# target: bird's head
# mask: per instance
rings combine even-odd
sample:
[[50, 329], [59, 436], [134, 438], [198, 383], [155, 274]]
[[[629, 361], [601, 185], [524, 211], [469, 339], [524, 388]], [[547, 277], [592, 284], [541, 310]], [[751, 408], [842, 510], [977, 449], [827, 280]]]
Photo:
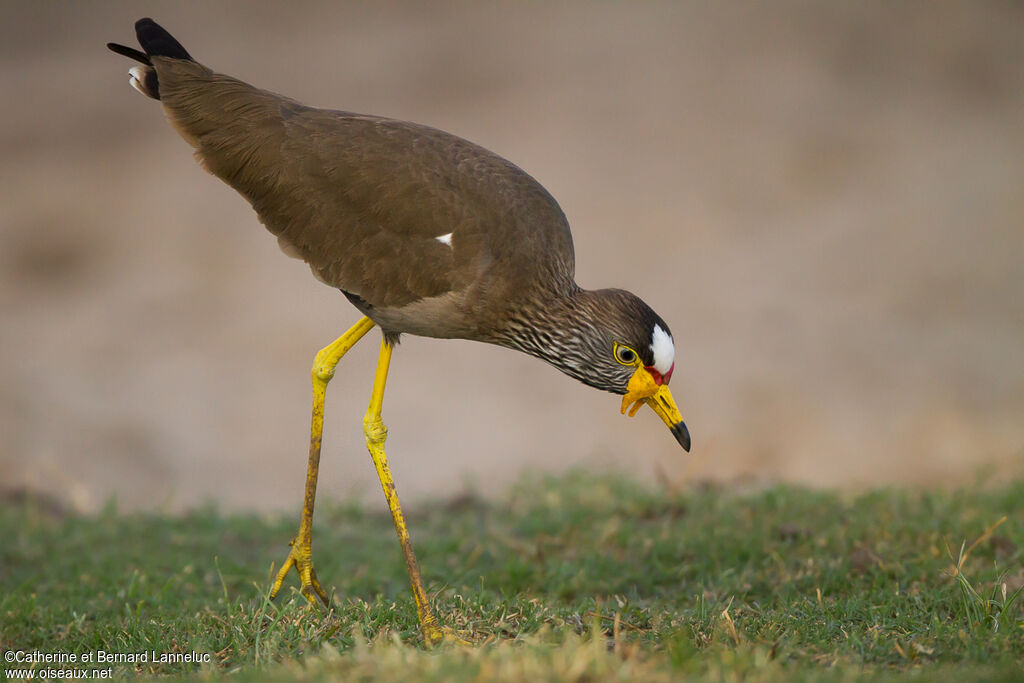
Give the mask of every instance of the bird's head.
[[594, 360], [615, 376], [614, 386], [604, 387], [623, 396], [620, 412], [634, 416], [644, 404], [648, 404], [663, 421], [686, 451], [690, 450], [690, 435], [668, 387], [674, 370], [675, 356], [674, 341], [668, 326], [647, 304], [633, 294], [620, 290], [600, 290], [594, 293], [604, 304], [598, 322], [605, 336], [603, 354], [595, 348], [598, 356]]
[[576, 296], [570, 323], [560, 330], [559, 339], [547, 349], [555, 353], [537, 353], [564, 372], [591, 386], [622, 395], [621, 412], [634, 416], [643, 404], [649, 405], [665, 423], [685, 450], [690, 450], [690, 436], [668, 387], [674, 368], [675, 345], [668, 325], [640, 298], [625, 290], [606, 289], [593, 291], [581, 290]]

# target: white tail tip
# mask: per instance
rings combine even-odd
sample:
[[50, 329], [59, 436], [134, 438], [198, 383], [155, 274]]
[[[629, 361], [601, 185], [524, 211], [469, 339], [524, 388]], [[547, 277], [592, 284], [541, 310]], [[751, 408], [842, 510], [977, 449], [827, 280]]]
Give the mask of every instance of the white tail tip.
[[129, 73], [130, 77], [129, 82], [132, 87], [141, 93], [148, 96], [142, 85], [144, 81], [146, 67], [140, 66], [129, 68]]

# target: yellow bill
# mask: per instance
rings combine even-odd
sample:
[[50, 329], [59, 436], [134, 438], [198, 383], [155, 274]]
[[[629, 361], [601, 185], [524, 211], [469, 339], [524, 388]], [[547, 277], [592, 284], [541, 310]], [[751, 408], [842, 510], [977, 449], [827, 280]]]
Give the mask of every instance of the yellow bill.
[[667, 384], [658, 384], [648, 370], [641, 365], [634, 373], [627, 386], [627, 392], [623, 398], [621, 409], [622, 415], [628, 413], [629, 417], [633, 417], [646, 402], [668, 427], [684, 450], [689, 452], [691, 443], [688, 430], [669, 390]]

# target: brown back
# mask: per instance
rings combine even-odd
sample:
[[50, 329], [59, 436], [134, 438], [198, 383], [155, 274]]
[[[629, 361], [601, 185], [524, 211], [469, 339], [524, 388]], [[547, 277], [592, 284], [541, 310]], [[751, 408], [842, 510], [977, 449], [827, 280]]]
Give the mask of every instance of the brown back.
[[[470, 285], [489, 291], [500, 282], [502, 291], [488, 297], [492, 304], [539, 285], [556, 292], [572, 290], [574, 265], [571, 236], [562, 210], [542, 186], [518, 167], [473, 143], [435, 129], [401, 121], [310, 107], [214, 72], [196, 62], [154, 57], [152, 62], [159, 75], [161, 100], [173, 125], [195, 149], [204, 166], [247, 198], [269, 230], [301, 256], [322, 281], [359, 297], [374, 307], [402, 307], [417, 300], [465, 290]], [[454, 232], [452, 247], [435, 239]]]

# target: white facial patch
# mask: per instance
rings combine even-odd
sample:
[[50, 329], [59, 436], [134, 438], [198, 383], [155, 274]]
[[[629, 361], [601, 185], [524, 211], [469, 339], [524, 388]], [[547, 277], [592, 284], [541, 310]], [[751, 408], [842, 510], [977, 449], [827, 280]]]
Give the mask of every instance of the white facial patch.
[[671, 336], [662, 328], [656, 324], [653, 331], [650, 347], [652, 351], [654, 359], [653, 367], [660, 373], [664, 375], [670, 371], [674, 363], [674, 343]]
[[435, 237], [436, 240], [451, 247], [452, 245], [452, 239], [453, 233], [447, 233], [447, 234]]

